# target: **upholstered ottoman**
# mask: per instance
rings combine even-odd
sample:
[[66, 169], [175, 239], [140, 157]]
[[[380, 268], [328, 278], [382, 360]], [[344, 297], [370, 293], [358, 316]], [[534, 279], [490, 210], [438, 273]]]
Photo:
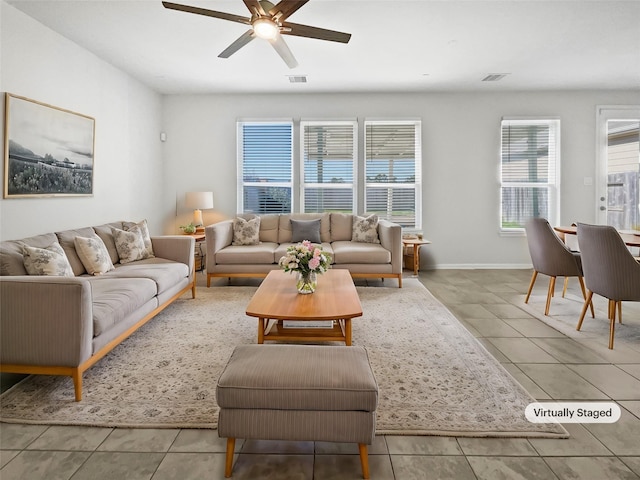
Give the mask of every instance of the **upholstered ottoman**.
[[219, 409], [218, 435], [227, 439], [225, 477], [231, 477], [236, 438], [271, 440], [316, 441], [358, 443], [363, 477], [369, 478], [367, 445], [372, 443], [375, 433], [375, 411], [377, 406], [378, 390], [365, 348], [357, 346], [267, 345], [244, 345], [236, 347], [216, 386]]

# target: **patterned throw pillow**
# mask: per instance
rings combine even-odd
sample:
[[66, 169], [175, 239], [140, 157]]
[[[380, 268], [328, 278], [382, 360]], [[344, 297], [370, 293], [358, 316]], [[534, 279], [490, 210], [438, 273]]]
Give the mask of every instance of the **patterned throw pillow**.
[[136, 224], [127, 231], [114, 228], [112, 230], [117, 251], [120, 258], [120, 263], [124, 264], [143, 259], [148, 258], [148, 252], [144, 242], [143, 234], [140, 228]]
[[47, 247], [40, 248], [23, 245], [23, 258], [25, 269], [29, 275], [40, 275], [73, 277], [74, 275], [72, 268], [61, 246], [56, 241]]
[[356, 242], [371, 243], [380, 243], [377, 232], [378, 220], [378, 216], [374, 214], [367, 217], [362, 217], [354, 215], [353, 219], [352, 236], [352, 241]]
[[246, 220], [240, 217], [234, 218], [233, 227], [233, 238], [232, 245], [255, 245], [259, 244], [260, 217], [255, 217], [249, 220]]
[[123, 229], [128, 232], [132, 227], [137, 226], [142, 233], [144, 243], [147, 254], [146, 258], [152, 258], [155, 256], [153, 251], [152, 244], [149, 231], [148, 226], [146, 219], [145, 219], [137, 223], [129, 222], [123, 222]]
[[98, 236], [92, 237], [78, 237], [74, 237], [74, 244], [77, 254], [88, 273], [92, 275], [100, 275], [114, 269], [113, 263], [111, 261], [109, 253], [103, 241]]

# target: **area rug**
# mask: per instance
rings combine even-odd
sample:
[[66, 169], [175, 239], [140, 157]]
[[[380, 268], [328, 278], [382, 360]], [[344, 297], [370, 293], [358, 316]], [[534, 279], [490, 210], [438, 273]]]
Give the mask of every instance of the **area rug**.
[[[256, 343], [257, 319], [245, 316], [245, 307], [257, 287], [225, 286], [199, 289], [195, 300], [185, 295], [115, 349], [84, 374], [83, 401], [75, 402], [71, 378], [47, 376], [30, 376], [3, 394], [0, 400], [2, 421], [21, 423], [156, 428], [216, 428], [218, 409], [214, 392], [217, 380], [235, 345]], [[524, 418], [525, 407], [534, 400], [524, 389], [417, 279], [406, 279], [401, 289], [389, 287], [358, 287], [364, 315], [353, 320], [353, 343], [367, 348], [379, 388], [377, 434], [473, 436], [568, 437], [566, 430], [560, 424], [531, 424]]]

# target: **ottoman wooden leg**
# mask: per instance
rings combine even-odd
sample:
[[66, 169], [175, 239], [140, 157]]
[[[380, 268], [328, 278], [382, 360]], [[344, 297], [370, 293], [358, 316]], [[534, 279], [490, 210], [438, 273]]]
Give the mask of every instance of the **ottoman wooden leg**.
[[369, 468], [368, 457], [367, 444], [358, 444], [359, 448], [360, 458], [363, 476], [364, 479], [370, 479]]
[[227, 438], [226, 456], [225, 463], [225, 478], [230, 478], [232, 475], [233, 461], [235, 446], [235, 438]]

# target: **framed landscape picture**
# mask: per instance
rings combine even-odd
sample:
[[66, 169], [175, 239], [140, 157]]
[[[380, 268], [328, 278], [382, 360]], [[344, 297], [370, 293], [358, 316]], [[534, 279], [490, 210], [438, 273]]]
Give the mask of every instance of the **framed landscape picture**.
[[4, 198], [68, 196], [89, 196], [93, 194], [95, 119], [91, 117], [22, 97], [6, 93], [5, 98]]

